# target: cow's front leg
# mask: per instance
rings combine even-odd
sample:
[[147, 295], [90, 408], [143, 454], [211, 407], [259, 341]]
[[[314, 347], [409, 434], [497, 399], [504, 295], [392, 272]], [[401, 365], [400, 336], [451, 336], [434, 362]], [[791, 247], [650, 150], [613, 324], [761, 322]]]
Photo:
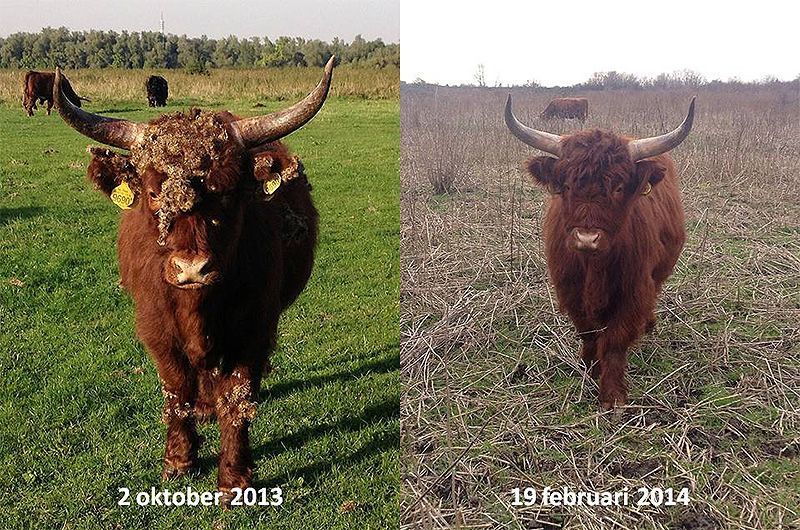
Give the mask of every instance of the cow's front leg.
[[644, 333], [653, 311], [642, 312], [647, 317], [630, 317], [626, 320], [616, 325], [610, 325], [597, 335], [597, 357], [600, 364], [599, 397], [602, 408], [609, 409], [626, 404], [628, 388], [625, 377], [628, 363], [629, 350]]
[[47, 105], [46, 112], [48, 116], [51, 114], [51, 110], [53, 106], [54, 103], [53, 100], [47, 100]]
[[250, 451], [248, 432], [250, 424], [255, 417], [257, 405], [256, 399], [260, 383], [261, 371], [254, 367], [239, 365], [229, 372], [220, 373], [215, 388], [216, 401], [215, 406], [220, 432], [220, 448], [218, 478], [218, 489], [227, 495], [225, 501], [229, 502], [231, 489], [237, 487], [243, 489], [251, 485], [253, 472], [253, 463]]
[[628, 349], [641, 334], [644, 327], [644, 322], [636, 323], [629, 327], [620, 326], [616, 327], [610, 326], [597, 336], [597, 355], [600, 370], [599, 385], [599, 399], [602, 409], [611, 409], [617, 406], [621, 406], [626, 403], [628, 390], [625, 378], [628, 358]]
[[200, 439], [197, 433], [195, 419], [193, 412], [196, 395], [196, 376], [193, 368], [176, 354], [157, 358], [158, 368], [165, 400], [163, 415], [163, 420], [167, 427], [166, 445], [164, 454], [162, 479], [166, 480], [195, 472], [197, 468], [197, 457], [200, 444]]

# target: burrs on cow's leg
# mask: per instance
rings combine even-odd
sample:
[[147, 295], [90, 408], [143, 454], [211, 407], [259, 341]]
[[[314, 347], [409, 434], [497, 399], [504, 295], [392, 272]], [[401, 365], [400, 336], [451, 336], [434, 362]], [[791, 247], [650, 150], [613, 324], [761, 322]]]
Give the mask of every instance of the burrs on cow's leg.
[[234, 487], [244, 489], [251, 486], [254, 464], [249, 445], [249, 426], [255, 417], [257, 404], [254, 400], [258, 390], [258, 380], [253, 380], [262, 372], [239, 366], [231, 372], [221, 374], [216, 386], [216, 410], [220, 433], [220, 448], [218, 478], [218, 490], [223, 493], [222, 504], [229, 507], [232, 497], [231, 492]]
[[164, 388], [165, 403], [163, 419], [167, 426], [166, 444], [163, 462], [162, 480], [168, 480], [186, 475], [195, 475], [199, 473], [198, 463], [198, 451], [203, 439], [197, 434], [195, 419], [193, 413], [193, 406], [189, 399], [191, 392], [184, 390], [176, 393]]

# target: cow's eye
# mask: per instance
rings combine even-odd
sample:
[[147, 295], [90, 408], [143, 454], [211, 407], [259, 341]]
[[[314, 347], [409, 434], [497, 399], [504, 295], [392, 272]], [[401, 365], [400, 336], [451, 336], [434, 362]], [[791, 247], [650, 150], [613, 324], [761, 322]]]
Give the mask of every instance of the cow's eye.
[[614, 193], [619, 194], [623, 192], [623, 185], [620, 185], [615, 189]]
[[217, 227], [221, 225], [221, 223], [220, 219], [216, 218], [212, 218], [211, 221], [210, 221], [213, 226]]
[[158, 195], [155, 191], [151, 190], [149, 191], [149, 195], [152, 200], [156, 200], [158, 199]]

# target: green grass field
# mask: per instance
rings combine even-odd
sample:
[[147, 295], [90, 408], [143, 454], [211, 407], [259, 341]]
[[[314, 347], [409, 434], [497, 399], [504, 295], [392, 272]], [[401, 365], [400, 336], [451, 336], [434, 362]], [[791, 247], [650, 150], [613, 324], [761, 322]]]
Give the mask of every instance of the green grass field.
[[[88, 139], [71, 130], [55, 115], [27, 118], [19, 104], [0, 106], [0, 376], [0, 510], [3, 528], [386, 528], [398, 525], [399, 355], [399, 199], [398, 195], [399, 107], [398, 100], [331, 99], [309, 125], [288, 138], [287, 143], [303, 160], [321, 216], [321, 235], [313, 277], [300, 299], [282, 318], [273, 374], [265, 380], [259, 414], [250, 432], [256, 464], [255, 486], [282, 486], [286, 501], [280, 508], [247, 507], [225, 512], [216, 507], [147, 508], [117, 506], [120, 486], [135, 492], [159, 487], [165, 428], [160, 421], [162, 400], [155, 368], [134, 335], [132, 301], [117, 287], [116, 234], [119, 211], [85, 180]], [[171, 489], [215, 490], [218, 431], [214, 424], [200, 427], [207, 440], [201, 452], [202, 476], [165, 484]], [[148, 109], [142, 102], [94, 101], [87, 109], [142, 122], [168, 110], [183, 110], [193, 101], [179, 100], [165, 110]], [[287, 105], [273, 100], [261, 109], [242, 99], [217, 104], [245, 117]]]

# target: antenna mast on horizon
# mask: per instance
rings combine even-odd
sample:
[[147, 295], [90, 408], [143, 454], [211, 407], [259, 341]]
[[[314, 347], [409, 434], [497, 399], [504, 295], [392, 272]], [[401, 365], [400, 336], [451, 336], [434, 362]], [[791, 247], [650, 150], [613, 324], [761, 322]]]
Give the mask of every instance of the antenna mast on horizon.
[[163, 12], [162, 10], [160, 17], [160, 31], [163, 36], [164, 33], [164, 25]]

